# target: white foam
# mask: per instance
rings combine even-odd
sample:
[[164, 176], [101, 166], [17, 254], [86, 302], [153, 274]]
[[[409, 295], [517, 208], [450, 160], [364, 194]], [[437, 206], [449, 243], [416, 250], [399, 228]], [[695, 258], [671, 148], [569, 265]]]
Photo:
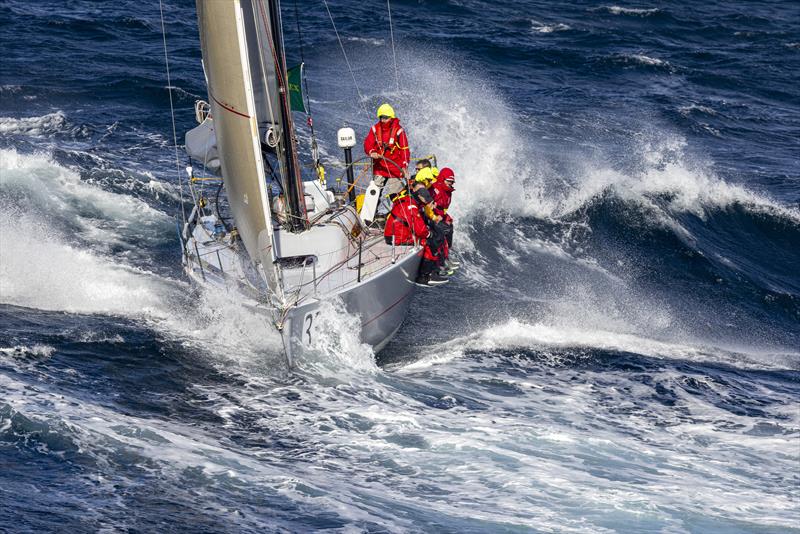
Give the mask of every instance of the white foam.
[[66, 123], [66, 117], [61, 110], [38, 117], [15, 118], [11, 117], [0, 117], [0, 134], [10, 135], [17, 134], [38, 137], [44, 134], [56, 132], [62, 130]]
[[418, 156], [436, 151], [439, 167], [452, 167], [456, 175], [456, 189], [451, 210], [456, 220], [465, 221], [475, 216], [485, 216], [501, 212], [546, 214], [552, 210], [540, 184], [540, 166], [534, 165], [519, 138], [519, 132], [514, 115], [500, 96], [487, 84], [469, 74], [461, 73], [441, 61], [431, 58], [424, 61], [424, 66], [412, 71], [408, 83], [414, 86], [427, 87], [426, 92], [413, 92], [413, 102], [397, 106], [405, 113], [400, 117], [408, 130], [413, 155]]
[[363, 43], [375, 46], [383, 46], [387, 43], [382, 39], [373, 38], [357, 37], [347, 37], [344, 41], [351, 42]]
[[[466, 251], [474, 248], [463, 233], [475, 218], [502, 220], [507, 217], [529, 216], [542, 219], [559, 219], [572, 214], [606, 193], [649, 208], [658, 205], [663, 194], [671, 197], [667, 207], [672, 211], [699, 214], [736, 205], [760, 213], [766, 213], [800, 222], [800, 209], [786, 206], [765, 194], [728, 181], [715, 174], [709, 163], [693, 157], [684, 137], [667, 132], [642, 132], [634, 137], [629, 160], [639, 162], [624, 169], [614, 168], [600, 161], [579, 159], [569, 162], [575, 174], [564, 176], [552, 171], [531, 142], [528, 128], [490, 84], [471, 73], [460, 72], [439, 58], [428, 57], [425, 51], [415, 51], [422, 64], [409, 71], [406, 84], [429, 89], [400, 94], [396, 108], [408, 132], [414, 157], [435, 152], [440, 167], [451, 166], [456, 174], [456, 188], [451, 209], [460, 231], [459, 248]], [[666, 61], [636, 54], [632, 60], [652, 65], [666, 65]]]
[[711, 116], [716, 116], [718, 113], [714, 109], [710, 107], [692, 103], [688, 105], [678, 108], [679, 113], [685, 117], [691, 116], [694, 112], [705, 114]]
[[193, 301], [176, 307], [167, 320], [159, 321], [154, 325], [164, 334], [188, 346], [202, 349], [219, 362], [234, 363], [248, 369], [261, 369], [273, 366], [286, 367], [281, 338], [273, 324], [273, 312], [262, 306], [254, 306], [249, 300], [235, 291], [210, 286], [200, 288]]
[[676, 213], [691, 213], [704, 218], [709, 210], [725, 209], [737, 205], [756, 213], [765, 213], [800, 223], [800, 209], [786, 206], [764, 194], [754, 192], [742, 185], [732, 184], [718, 177], [702, 163], [693, 163], [685, 153], [686, 143], [684, 137], [663, 135], [655, 141], [645, 141], [638, 147], [640, 163], [638, 171], [626, 172], [587, 164], [577, 186], [560, 199], [551, 215], [557, 218], [575, 212], [603, 194], [610, 193], [623, 200], [639, 204], [663, 214], [658, 207], [666, 199], [665, 208]]
[[171, 302], [185, 290], [181, 285], [141, 269], [126, 265], [108, 254], [108, 250], [128, 240], [131, 247], [141, 247], [140, 236], [152, 233], [156, 234], [171, 228], [168, 217], [135, 198], [110, 192], [84, 182], [76, 172], [55, 163], [48, 156], [40, 154], [21, 154], [12, 149], [0, 151], [0, 192], [15, 204], [0, 206], [0, 302], [45, 310], [122, 315], [129, 317], [169, 317]]
[[350, 373], [375, 373], [379, 371], [375, 362], [374, 353], [370, 346], [360, 341], [360, 318], [347, 313], [341, 300], [335, 299], [322, 302], [319, 307], [319, 314], [315, 319], [316, 327], [312, 346], [297, 357], [296, 364], [300, 369], [317, 375], [346, 377]]
[[48, 358], [54, 353], [56, 349], [50, 345], [40, 344], [35, 344], [30, 346], [22, 346], [20, 345], [12, 347], [0, 347], [0, 354], [4, 354], [13, 356], [20, 355], [30, 355], [36, 357], [41, 357]]
[[641, 54], [632, 54], [634, 55], [625, 56], [626, 59], [629, 59], [640, 64], [651, 66], [661, 66], [670, 65], [666, 61], [656, 58], [651, 57]]
[[531, 27], [532, 31], [536, 33], [547, 34], [555, 32], [565, 31], [571, 29], [569, 25], [561, 23], [557, 23], [549, 24], [532, 19], [531, 22]]
[[647, 16], [658, 13], [660, 10], [657, 8], [630, 8], [613, 5], [614, 6], [606, 6], [604, 9], [608, 12], [615, 15], [624, 15], [643, 16]]
[[62, 237], [37, 220], [26, 215], [9, 211], [0, 211], [0, 299], [3, 303], [40, 309], [84, 313], [118, 314], [132, 317], [153, 315], [165, 317], [168, 300], [175, 295], [175, 285], [145, 271], [125, 266], [81, 248], [76, 248], [64, 242]]
[[56, 163], [47, 154], [22, 154], [13, 149], [2, 149], [0, 153], [0, 191], [15, 198], [15, 209], [28, 213], [38, 213], [48, 220], [52, 230], [60, 233], [78, 227], [79, 236], [99, 248], [124, 245], [130, 248], [141, 246], [139, 242], [144, 236], [160, 238], [160, 232], [172, 231], [172, 219], [135, 197], [109, 192], [95, 185], [83, 181], [77, 172]]
[[[428, 356], [404, 366], [402, 371], [414, 371], [449, 362], [462, 357], [467, 352], [487, 352], [520, 349], [595, 349], [604, 351], [623, 352], [657, 358], [725, 363], [744, 368], [794, 368], [800, 365], [800, 353], [772, 353], [744, 348], [735, 349], [715, 347], [687, 342], [662, 341], [621, 330], [607, 330], [581, 326], [570, 326], [541, 323], [526, 323], [515, 318], [472, 334], [454, 339], [423, 351]], [[605, 317], [606, 325], [621, 328], [631, 328], [626, 324]], [[583, 318], [573, 316], [577, 321]]]

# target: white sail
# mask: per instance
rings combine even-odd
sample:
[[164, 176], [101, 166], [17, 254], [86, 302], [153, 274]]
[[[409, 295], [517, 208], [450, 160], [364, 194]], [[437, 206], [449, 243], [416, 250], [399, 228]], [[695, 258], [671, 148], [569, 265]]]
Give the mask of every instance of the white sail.
[[251, 259], [256, 263], [262, 263], [265, 268], [274, 262], [271, 215], [260, 143], [260, 139], [242, 6], [240, 0], [197, 0], [200, 39], [208, 83], [209, 100], [213, 117], [219, 155], [228, 200], [238, 232]]

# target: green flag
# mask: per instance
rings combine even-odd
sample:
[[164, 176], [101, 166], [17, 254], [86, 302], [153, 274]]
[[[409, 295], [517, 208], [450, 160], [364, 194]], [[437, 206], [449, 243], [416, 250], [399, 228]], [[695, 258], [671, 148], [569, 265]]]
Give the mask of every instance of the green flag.
[[288, 90], [290, 102], [290, 107], [292, 111], [297, 111], [306, 112], [302, 90], [302, 76], [303, 64], [301, 64], [292, 68], [287, 71], [288, 81]]

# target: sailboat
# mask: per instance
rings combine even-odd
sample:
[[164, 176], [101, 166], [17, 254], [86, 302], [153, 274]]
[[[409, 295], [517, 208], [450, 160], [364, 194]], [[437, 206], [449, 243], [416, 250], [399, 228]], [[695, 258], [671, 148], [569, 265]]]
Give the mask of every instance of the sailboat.
[[361, 341], [380, 351], [400, 328], [411, 302], [421, 257], [421, 246], [397, 246], [387, 242], [372, 215], [357, 211], [353, 193], [353, 165], [350, 150], [357, 142], [352, 128], [339, 129], [337, 144], [345, 150], [349, 191], [333, 191], [319, 179], [303, 180], [293, 121], [279, 0], [197, 0], [197, 13], [208, 100], [196, 103], [198, 126], [186, 133], [186, 148], [195, 163], [199, 161], [209, 176], [198, 177], [192, 165], [186, 168], [194, 205], [181, 230], [184, 268], [191, 278], [203, 284], [235, 290], [261, 313], [270, 314], [271, 323], [281, 334], [289, 361], [300, 351], [315, 348], [320, 335], [318, 318], [321, 303], [338, 298], [347, 313], [360, 317]]

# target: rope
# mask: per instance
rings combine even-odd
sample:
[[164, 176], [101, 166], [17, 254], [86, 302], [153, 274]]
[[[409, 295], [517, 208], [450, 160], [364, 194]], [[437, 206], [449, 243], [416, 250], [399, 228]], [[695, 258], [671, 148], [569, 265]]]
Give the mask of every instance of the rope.
[[393, 32], [393, 27], [391, 9], [390, 0], [387, 0], [387, 6], [389, 18], [389, 22], [391, 41], [394, 64], [396, 82], [397, 92], [400, 93], [399, 72], [397, 64], [397, 60], [395, 48], [395, 44]]
[[178, 149], [176, 128], [172, 90], [171, 78], [169, 66], [163, 5], [162, 0], [159, 0], [160, 14], [165, 63], [168, 88], [174, 148], [175, 152], [175, 158], [179, 184], [181, 205], [181, 213], [182, 221], [185, 227], [186, 221], [183, 187], [183, 179], [181, 174], [179, 154]]
[[329, 8], [327, 0], [323, 0], [327, 12], [335, 33], [346, 63], [359, 98], [359, 102], [362, 109], [366, 115], [369, 115], [364, 103], [364, 99], [360, 91], [352, 68], [349, 61], [340, 36]]

